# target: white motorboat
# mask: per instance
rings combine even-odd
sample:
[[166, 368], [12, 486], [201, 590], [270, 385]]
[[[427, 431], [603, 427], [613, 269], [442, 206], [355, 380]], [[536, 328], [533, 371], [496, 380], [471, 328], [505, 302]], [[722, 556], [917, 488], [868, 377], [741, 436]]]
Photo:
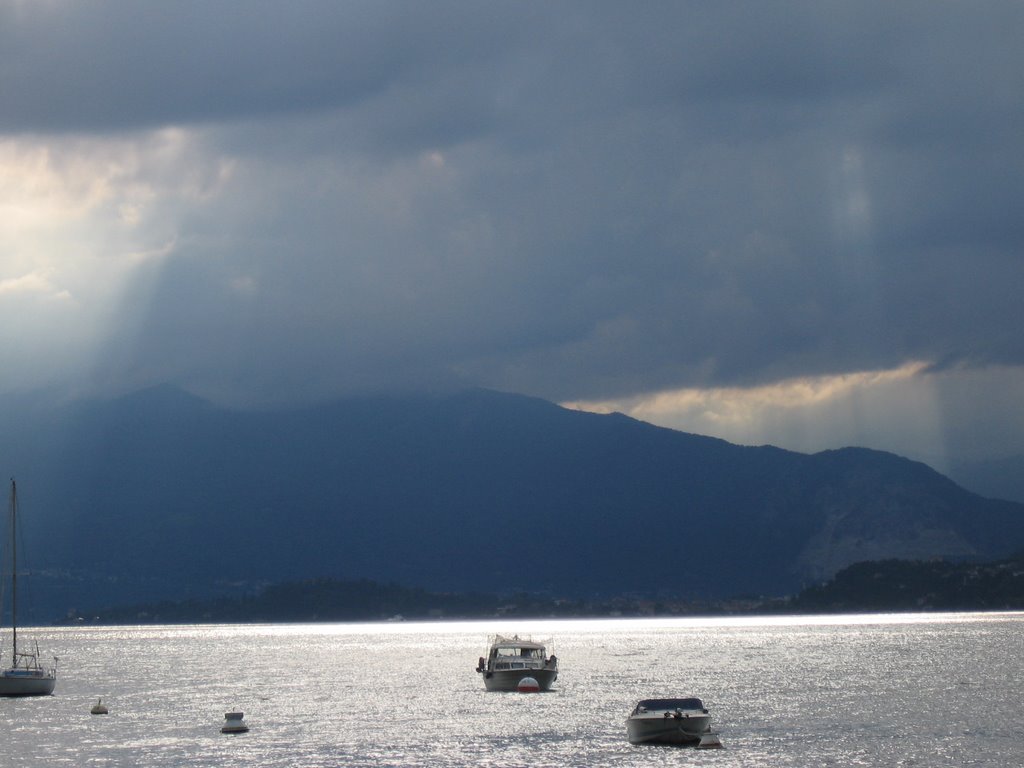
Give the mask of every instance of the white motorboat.
[[249, 730], [248, 726], [244, 721], [244, 713], [240, 711], [225, 712], [225, 721], [221, 728], [221, 733], [227, 733], [231, 734], [240, 733], [244, 733]]
[[12, 666], [0, 671], [0, 697], [52, 695], [56, 680], [56, 667], [45, 668], [40, 664], [38, 644], [34, 644], [34, 651], [18, 650], [17, 621], [17, 498], [15, 480], [11, 480], [9, 521], [11, 581], [12, 655]]
[[548, 657], [545, 642], [535, 642], [529, 639], [520, 639], [518, 635], [509, 638], [499, 635], [491, 637], [486, 657], [480, 657], [476, 671], [482, 675], [486, 690], [517, 692], [521, 680], [528, 678], [535, 680], [539, 691], [548, 691], [558, 675], [558, 660], [553, 653]]
[[641, 700], [626, 720], [628, 739], [631, 744], [659, 743], [664, 744], [684, 744], [700, 742], [702, 736], [710, 730], [711, 716], [699, 698], [681, 698], [651, 699]]

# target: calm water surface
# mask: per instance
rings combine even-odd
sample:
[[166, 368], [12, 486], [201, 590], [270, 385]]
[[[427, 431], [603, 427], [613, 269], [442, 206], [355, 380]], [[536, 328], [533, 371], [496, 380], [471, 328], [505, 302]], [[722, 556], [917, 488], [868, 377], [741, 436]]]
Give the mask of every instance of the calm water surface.
[[[64, 628], [24, 631], [62, 661], [54, 697], [0, 700], [0, 766], [526, 766], [1015, 766], [1024, 764], [1024, 721], [1021, 695], [1024, 613], [749, 619], [623, 620], [501, 622]], [[684, 695], [703, 697], [727, 749], [714, 751], [627, 744], [624, 719], [639, 698]], [[556, 690], [546, 694], [486, 693], [474, 667], [492, 632], [551, 638], [562, 667]], [[241, 708], [251, 729], [244, 735], [220, 735], [224, 711]], [[107, 717], [88, 714], [100, 695], [111, 710]]]

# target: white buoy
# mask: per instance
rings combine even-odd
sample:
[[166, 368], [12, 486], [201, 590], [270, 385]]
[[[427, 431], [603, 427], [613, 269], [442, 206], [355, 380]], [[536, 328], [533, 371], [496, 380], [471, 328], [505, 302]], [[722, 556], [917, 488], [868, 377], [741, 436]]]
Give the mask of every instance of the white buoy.
[[518, 692], [525, 693], [539, 692], [540, 688], [538, 681], [532, 677], [524, 677], [519, 682], [517, 686]]
[[724, 748], [724, 746], [720, 739], [718, 734], [713, 732], [708, 731], [702, 735], [696, 748], [701, 749], [717, 749]]
[[225, 713], [225, 721], [221, 728], [221, 733], [243, 733], [249, 731], [248, 727], [243, 721], [243, 713], [239, 711]]
[[97, 703], [91, 708], [90, 713], [94, 715], [103, 715], [108, 714], [108, 708], [102, 704], [101, 698], [98, 698]]

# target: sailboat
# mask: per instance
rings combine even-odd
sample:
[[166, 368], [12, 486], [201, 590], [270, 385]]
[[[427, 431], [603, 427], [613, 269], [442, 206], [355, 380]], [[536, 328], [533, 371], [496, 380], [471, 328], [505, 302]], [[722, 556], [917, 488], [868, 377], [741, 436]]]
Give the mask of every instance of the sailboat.
[[16, 484], [12, 477], [10, 496], [10, 545], [12, 612], [12, 667], [0, 670], [0, 696], [35, 696], [52, 694], [56, 681], [56, 667], [45, 668], [40, 664], [38, 644], [34, 644], [32, 651], [19, 651], [17, 633], [17, 501]]

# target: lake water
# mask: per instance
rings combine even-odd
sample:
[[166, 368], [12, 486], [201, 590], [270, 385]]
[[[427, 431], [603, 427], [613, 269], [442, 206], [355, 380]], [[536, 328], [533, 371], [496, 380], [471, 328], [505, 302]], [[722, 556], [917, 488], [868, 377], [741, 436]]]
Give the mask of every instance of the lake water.
[[[38, 639], [44, 652], [61, 657], [56, 695], [32, 699], [0, 699], [0, 766], [539, 766], [1012, 766], [1024, 764], [1023, 697], [1024, 613], [828, 617], [361, 624], [102, 627], [24, 630], [24, 638]], [[628, 745], [623, 720], [640, 697], [699, 695], [711, 712], [725, 750]], [[474, 667], [494, 632], [550, 638], [561, 665], [556, 690], [546, 694], [486, 693]], [[237, 736], [219, 733], [225, 710], [242, 709], [251, 731]], [[111, 711], [108, 716], [90, 716], [89, 709], [101, 695]]]

